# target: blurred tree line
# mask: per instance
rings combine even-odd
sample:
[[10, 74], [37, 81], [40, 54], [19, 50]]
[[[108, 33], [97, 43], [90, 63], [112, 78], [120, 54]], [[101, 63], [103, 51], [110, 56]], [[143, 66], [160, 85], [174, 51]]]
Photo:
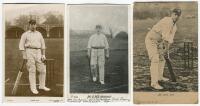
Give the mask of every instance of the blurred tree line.
[[181, 9], [183, 14], [182, 13], [182, 17], [193, 17], [197, 16], [197, 12], [198, 8], [197, 7], [199, 6], [195, 6], [199, 3], [195, 2], [155, 2], [157, 3], [153, 2], [148, 2], [144, 3], [140, 2], [136, 2], [138, 3], [134, 3], [134, 7], [133, 11], [134, 19], [149, 19], [147, 18], [154, 19], [158, 19], [168, 16], [170, 16], [170, 14], [174, 8], [179, 8]]
[[[13, 25], [16, 26], [23, 27], [28, 24], [29, 20], [31, 19], [35, 19], [37, 22], [37, 24], [41, 25], [45, 24], [43, 25], [64, 25], [64, 21], [63, 16], [62, 14], [59, 14], [55, 12], [49, 12], [45, 14], [41, 16], [42, 15], [21, 15], [14, 20], [13, 21]], [[7, 26], [5, 27], [11, 26], [11, 22], [6, 21], [5, 25]]]
[[150, 10], [149, 9], [147, 10], [137, 10], [139, 11], [135, 10], [134, 11], [134, 19], [146, 19], [151, 18], [152, 19], [157, 18], [161, 18], [166, 16], [170, 16], [170, 10], [165, 8], [161, 9], [153, 10], [154, 9]]
[[58, 24], [56, 25], [60, 24], [58, 25], [63, 25], [64, 23], [63, 15], [59, 14], [55, 15], [54, 13], [50, 12], [49, 12], [45, 14], [44, 17], [46, 20], [41, 24], [53, 25]]
[[[64, 36], [64, 22], [63, 15], [58, 13], [59, 12], [47, 12], [47, 13], [40, 15], [41, 14], [34, 15], [36, 14], [30, 14], [19, 15], [18, 17], [11, 21], [5, 21], [6, 33], [6, 38], [20, 38], [23, 32], [27, 30], [28, 30], [28, 24], [30, 19], [32, 19], [36, 20], [38, 26], [37, 29], [42, 34], [44, 38], [63, 38]], [[48, 25], [51, 27], [46, 27], [44, 28], [40, 26], [45, 26]], [[49, 29], [44, 29], [47, 28]], [[10, 26], [12, 27], [9, 27]]]

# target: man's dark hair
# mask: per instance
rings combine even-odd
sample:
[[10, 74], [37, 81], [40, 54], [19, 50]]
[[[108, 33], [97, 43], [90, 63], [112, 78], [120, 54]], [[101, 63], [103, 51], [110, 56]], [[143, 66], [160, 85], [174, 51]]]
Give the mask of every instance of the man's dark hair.
[[102, 26], [100, 25], [96, 25], [96, 30], [98, 28], [102, 29]]
[[175, 8], [175, 10], [174, 8], [172, 12], [178, 15], [179, 17], [181, 14], [181, 9], [177, 8]]
[[36, 24], [36, 20], [33, 20], [33, 19], [29, 21], [29, 24], [34, 25]]

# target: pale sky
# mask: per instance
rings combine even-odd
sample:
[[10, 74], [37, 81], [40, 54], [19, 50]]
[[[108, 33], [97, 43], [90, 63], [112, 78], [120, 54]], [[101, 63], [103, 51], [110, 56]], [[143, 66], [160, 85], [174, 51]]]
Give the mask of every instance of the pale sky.
[[69, 8], [69, 14], [70, 26], [69, 24], [70, 29], [77, 30], [93, 30], [96, 24], [100, 24], [104, 27], [104, 31], [107, 32], [110, 26], [114, 31], [114, 32], [119, 31], [123, 31], [128, 32], [128, 7], [125, 5], [120, 5], [122, 6], [116, 5], [71, 5]]
[[53, 12], [61, 14], [63, 14], [64, 17], [64, 12], [65, 8], [63, 7], [66, 5], [62, 4], [4, 4], [3, 7], [4, 5], [5, 19], [8, 21], [12, 21], [16, 18], [20, 16], [18, 15], [25, 15], [34, 14], [41, 15], [46, 13], [50, 11]]

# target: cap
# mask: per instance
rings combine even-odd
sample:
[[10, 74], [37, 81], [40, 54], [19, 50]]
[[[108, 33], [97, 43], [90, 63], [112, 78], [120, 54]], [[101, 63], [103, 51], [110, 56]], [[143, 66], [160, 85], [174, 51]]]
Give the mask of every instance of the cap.
[[174, 8], [172, 12], [176, 13], [179, 17], [181, 14], [181, 9], [177, 8], [175, 8], [175, 10]]
[[33, 24], [31, 25], [36, 24], [36, 20], [31, 20], [30, 19], [29, 24]]

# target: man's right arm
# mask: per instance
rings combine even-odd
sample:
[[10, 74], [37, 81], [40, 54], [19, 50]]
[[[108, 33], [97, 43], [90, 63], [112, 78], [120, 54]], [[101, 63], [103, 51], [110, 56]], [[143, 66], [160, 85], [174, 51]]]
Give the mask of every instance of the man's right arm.
[[25, 34], [26, 33], [22, 34], [19, 45], [19, 50], [21, 51], [23, 59], [27, 59], [25, 49], [25, 44], [26, 38]]
[[21, 51], [23, 58], [23, 59], [27, 59], [27, 58], [25, 50], [21, 50]]
[[87, 55], [89, 59], [91, 55], [91, 41], [92, 37], [90, 37], [88, 42], [87, 51]]
[[91, 54], [91, 48], [88, 48], [87, 53], [88, 58], [90, 58]]

